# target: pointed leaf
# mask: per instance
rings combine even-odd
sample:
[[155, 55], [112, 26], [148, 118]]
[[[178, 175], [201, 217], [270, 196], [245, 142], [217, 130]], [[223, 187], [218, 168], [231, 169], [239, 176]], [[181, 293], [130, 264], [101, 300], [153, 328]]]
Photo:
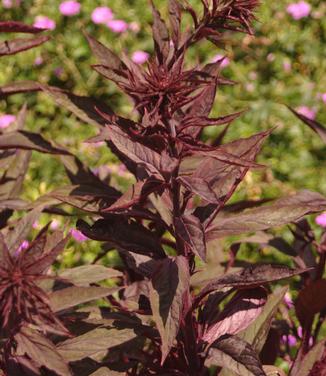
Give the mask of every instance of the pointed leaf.
[[87, 286], [92, 283], [96, 283], [100, 281], [105, 280], [110, 278], [121, 277], [122, 273], [114, 269], [106, 267], [102, 265], [84, 265], [80, 266], [63, 270], [64, 271], [59, 271], [58, 276], [69, 281], [77, 286]]
[[203, 336], [202, 339], [209, 344], [211, 344], [221, 336], [227, 334], [232, 335], [236, 334], [250, 325], [261, 313], [266, 302], [267, 295], [265, 290], [261, 288], [260, 289], [246, 290], [238, 292], [225, 307], [221, 313], [217, 315], [213, 324], [208, 327]]
[[207, 235], [210, 240], [223, 237], [229, 235], [235, 235], [247, 232], [254, 232], [268, 229], [274, 227], [297, 221], [308, 214], [321, 211], [326, 209], [326, 198], [316, 192], [302, 191], [292, 196], [280, 198], [269, 205], [265, 205], [257, 208], [249, 209], [239, 213], [235, 214], [216, 217], [212, 225], [207, 231]]
[[180, 182], [191, 192], [198, 195], [203, 199], [208, 202], [216, 204], [220, 203], [219, 202], [215, 193], [208, 182], [201, 178], [198, 178], [190, 176], [184, 176], [179, 178]]
[[175, 217], [175, 228], [176, 236], [178, 236], [183, 240], [190, 250], [198, 256], [205, 262], [206, 256], [206, 248], [205, 233], [202, 224], [198, 218], [192, 215], [184, 215], [181, 217]]
[[179, 0], [169, 0], [169, 17], [171, 29], [171, 37], [175, 47], [178, 47], [179, 40], [180, 34], [181, 14], [182, 7], [178, 1]]
[[152, 10], [153, 18], [153, 25], [152, 25], [154, 44], [155, 42], [155, 48], [158, 59], [160, 63], [164, 62], [167, 58], [169, 53], [170, 48], [170, 44], [169, 33], [165, 23], [161, 17], [159, 12], [154, 5], [152, 0], [151, 1]]
[[19, 333], [15, 335], [15, 339], [18, 345], [19, 351], [21, 353], [26, 353], [34, 362], [40, 366], [43, 366], [61, 376], [70, 376], [72, 375], [66, 362], [62, 356], [58, 352], [54, 344], [41, 334], [35, 331], [25, 327], [21, 329]]
[[15, 94], [19, 93], [32, 92], [41, 90], [40, 84], [38, 82], [30, 81], [19, 81], [0, 87], [0, 98], [6, 97], [6, 96]]
[[1, 135], [0, 136], [0, 149], [11, 149], [16, 148], [28, 150], [33, 150], [46, 153], [54, 154], [58, 154], [69, 155], [70, 153], [64, 149], [52, 146], [50, 142], [46, 140], [39, 134], [21, 130], [19, 131], [7, 132]]
[[8, 41], [7, 41], [0, 43], [0, 56], [11, 55], [15, 54], [19, 52], [27, 50], [38, 46], [48, 41], [51, 38], [48, 36], [39, 36], [41, 37], [27, 38], [22, 38], [24, 39], [19, 38]]
[[274, 317], [280, 305], [283, 301], [285, 294], [288, 290], [287, 286], [275, 290], [271, 295], [269, 295], [266, 303], [262, 310], [261, 314], [257, 317], [255, 321], [250, 324], [245, 330], [238, 334], [239, 337], [251, 344], [257, 353], [260, 353], [264, 345], [266, 340]]
[[323, 141], [325, 144], [326, 142], [326, 129], [323, 125], [318, 122], [303, 115], [293, 109], [289, 107], [288, 107], [297, 117], [310, 127], [313, 131], [317, 133]]
[[1, 21], [0, 24], [0, 33], [3, 32], [27, 33], [36, 34], [44, 31], [44, 29], [41, 29], [33, 26], [27, 25], [21, 22], [17, 21]]
[[120, 330], [116, 329], [97, 328], [91, 331], [72, 339], [67, 340], [58, 344], [57, 349], [63, 358], [70, 362], [80, 360], [111, 348], [122, 344], [131, 340], [137, 337], [137, 334], [131, 329], [124, 329]]
[[175, 258], [166, 258], [157, 269], [152, 278], [150, 285], [150, 302], [153, 314], [153, 318], [159, 331], [162, 342], [161, 348], [162, 354], [161, 365], [164, 362], [169, 352], [178, 333], [180, 324], [184, 313], [187, 309], [189, 304], [189, 282], [190, 278], [188, 262], [184, 256], [178, 256]]
[[284, 265], [272, 264], [257, 264], [246, 267], [239, 271], [226, 274], [208, 283], [200, 293], [198, 299], [202, 298], [209, 293], [216, 290], [220, 290], [226, 287], [233, 287], [239, 289], [256, 287], [266, 283], [272, 282], [298, 275], [308, 271], [307, 269], [292, 269]]
[[92, 286], [90, 287], [81, 287], [73, 286], [52, 292], [54, 293], [49, 294], [50, 304], [53, 311], [56, 312], [70, 308], [80, 304], [86, 303], [90, 301], [99, 299], [111, 295], [119, 290], [119, 288], [109, 288]]
[[259, 359], [258, 355], [248, 343], [235, 336], [229, 336], [225, 335], [215, 342], [210, 349], [209, 355], [205, 363], [208, 366], [214, 365], [227, 368], [228, 370], [233, 371], [240, 376], [266, 376]]

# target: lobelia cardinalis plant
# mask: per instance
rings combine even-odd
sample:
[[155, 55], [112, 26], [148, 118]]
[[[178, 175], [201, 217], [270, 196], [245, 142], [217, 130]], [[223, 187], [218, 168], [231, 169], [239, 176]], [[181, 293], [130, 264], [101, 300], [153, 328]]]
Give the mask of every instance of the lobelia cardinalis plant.
[[[103, 255], [116, 248], [123, 263], [119, 272], [95, 264], [60, 272], [58, 276], [45, 273], [67, 241], [54, 236], [60, 247], [47, 247], [46, 229], [42, 230], [26, 251], [18, 253], [10, 238], [18, 238], [19, 231], [9, 226], [3, 230], [2, 252], [4, 263], [1, 273], [0, 285], [6, 294], [1, 307], [2, 336], [2, 366], [7, 375], [14, 371], [34, 375], [199, 375], [237, 375], [246, 376], [281, 375], [282, 371], [264, 361], [264, 352], [278, 321], [274, 319], [278, 311], [284, 312], [283, 299], [288, 288], [271, 289], [270, 283], [297, 275], [304, 287], [295, 306], [303, 329], [303, 344], [292, 367], [291, 376], [315, 375], [323, 367], [325, 342], [316, 343], [321, 324], [316, 324], [313, 343], [309, 343], [315, 314], [322, 321], [325, 307], [322, 303], [307, 312], [307, 297], [314, 284], [324, 286], [325, 240], [316, 241], [302, 219], [305, 215], [326, 209], [326, 198], [316, 193], [305, 191], [269, 203], [244, 201], [229, 206], [228, 201], [249, 170], [263, 167], [255, 161], [262, 144], [271, 131], [265, 131], [248, 138], [222, 144], [223, 137], [229, 125], [241, 112], [214, 118], [209, 118], [218, 86], [234, 83], [220, 76], [220, 62], [208, 64], [201, 68], [188, 68], [185, 61], [187, 49], [204, 39], [219, 45], [225, 33], [236, 32], [253, 33], [251, 25], [258, 2], [254, 0], [202, 0], [203, 11], [200, 17], [186, 0], [169, 0], [169, 29], [153, 3], [153, 34], [155, 53], [143, 70], [125, 56], [121, 59], [109, 49], [88, 35], [88, 41], [100, 64], [94, 66], [95, 70], [113, 82], [133, 100], [138, 116], [137, 120], [128, 119], [116, 114], [106, 105], [93, 98], [81, 97], [49, 86], [32, 84], [32, 88], [43, 90], [83, 120], [99, 127], [100, 133], [88, 142], [104, 141], [134, 175], [137, 181], [123, 194], [96, 177], [76, 158], [61, 148], [50, 145], [40, 136], [29, 132], [13, 131], [0, 136], [0, 149], [31, 149], [60, 155], [73, 185], [59, 188], [26, 208], [36, 207], [20, 222], [23, 229], [41, 211], [63, 202], [85, 212], [91, 218], [78, 221], [77, 228], [89, 238], [103, 242]], [[240, 268], [234, 260], [239, 244], [244, 242], [269, 244], [294, 257], [295, 268], [274, 264], [246, 264]], [[292, 247], [267, 233], [270, 228], [296, 222], [295, 243]], [[220, 239], [226, 236], [244, 234], [249, 232], [256, 234], [232, 245], [230, 262], [224, 264]], [[203, 129], [209, 126], [224, 126], [216, 140], [206, 145], [201, 139]], [[118, 277], [118, 287], [111, 289], [94, 285], [109, 277]], [[184, 11], [191, 16], [193, 25], [184, 31], [181, 26]], [[74, 306], [104, 297], [107, 305]], [[27, 90], [23, 85], [1, 89], [4, 94]], [[11, 315], [8, 310], [14, 301], [18, 315]], [[17, 299], [19, 295], [27, 299], [26, 310]], [[34, 260], [36, 256], [46, 260], [42, 266]], [[319, 252], [313, 257], [312, 245]], [[317, 294], [313, 301], [323, 299]]]

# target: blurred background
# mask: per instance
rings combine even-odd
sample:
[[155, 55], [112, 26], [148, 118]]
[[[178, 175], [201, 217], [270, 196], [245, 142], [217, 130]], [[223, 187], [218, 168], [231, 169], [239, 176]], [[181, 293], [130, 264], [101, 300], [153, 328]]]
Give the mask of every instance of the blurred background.
[[[326, 124], [326, 2], [317, 0], [295, 1], [262, 1], [255, 24], [256, 35], [226, 35], [223, 49], [206, 42], [191, 50], [187, 57], [188, 66], [205, 63], [225, 57], [222, 66], [223, 76], [237, 81], [237, 85], [218, 89], [213, 115], [224, 115], [247, 107], [248, 112], [232, 124], [225, 141], [248, 136], [263, 130], [274, 128], [259, 157], [259, 162], [267, 165], [265, 170], [249, 173], [233, 199], [249, 199], [272, 198], [301, 189], [310, 189], [326, 194], [326, 148], [320, 139], [288, 110], [285, 105], [289, 105], [307, 116]], [[83, 29], [120, 54], [122, 50], [138, 64], [144, 64], [154, 48], [150, 35], [151, 12], [147, 0], [87, 0], [62, 2], [57, 0], [0, 0], [0, 10], [1, 20], [17, 20], [49, 29], [46, 33], [53, 37], [50, 41], [39, 47], [12, 57], [5, 57], [0, 60], [0, 86], [19, 80], [35, 80], [70, 90], [76, 94], [94, 96], [106, 101], [119, 114], [135, 117], [131, 102], [117, 90], [114, 84], [103, 79], [90, 66], [96, 62], [83, 35]], [[95, 127], [83, 123], [65, 110], [58, 108], [48, 96], [42, 93], [16, 95], [0, 100], [0, 127], [7, 127], [24, 103], [28, 105], [27, 129], [42, 133], [45, 137], [63, 145], [76, 154], [98, 174], [112, 174], [112, 184], [124, 190], [132, 181], [132, 177], [104, 145], [92, 145], [82, 142], [97, 133]], [[52, 156], [35, 153], [26, 179], [23, 197], [29, 200], [34, 200], [64, 183], [65, 179], [63, 169], [59, 162]], [[167, 17], [167, 0], [154, 1], [163, 14]], [[212, 127], [203, 135], [207, 139], [217, 134], [216, 128]], [[200, 0], [189, 0], [194, 7], [200, 7]], [[93, 259], [92, 252], [82, 255]], [[7, 37], [2, 34], [1, 41]]]

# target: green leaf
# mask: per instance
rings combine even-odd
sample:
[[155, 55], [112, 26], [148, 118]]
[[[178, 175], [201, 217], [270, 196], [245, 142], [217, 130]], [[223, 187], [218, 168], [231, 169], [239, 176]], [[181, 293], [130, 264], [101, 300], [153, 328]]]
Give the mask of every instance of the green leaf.
[[77, 286], [87, 286], [92, 283], [94, 283], [111, 278], [118, 277], [122, 276], [122, 273], [118, 271], [111, 268], [108, 268], [102, 265], [85, 265], [59, 271], [58, 276], [69, 281]]
[[67, 340], [58, 344], [57, 349], [64, 359], [68, 361], [76, 361], [93, 355], [97, 353], [122, 344], [131, 340], [137, 337], [137, 334], [131, 329], [124, 329], [120, 330], [116, 329], [98, 328], [93, 330], [75, 338]]
[[54, 292], [49, 294], [50, 304], [53, 311], [56, 312], [70, 308], [80, 304], [86, 303], [90, 301], [98, 299], [111, 295], [119, 290], [119, 288], [110, 288], [91, 286], [93, 287], [82, 287], [72, 286]]

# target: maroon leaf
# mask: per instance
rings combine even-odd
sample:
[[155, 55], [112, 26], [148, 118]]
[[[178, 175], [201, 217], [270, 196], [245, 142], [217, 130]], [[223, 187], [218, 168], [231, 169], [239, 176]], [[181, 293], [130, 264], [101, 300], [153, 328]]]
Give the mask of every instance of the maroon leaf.
[[326, 198], [317, 193], [308, 191], [301, 191], [295, 195], [288, 197], [281, 198], [268, 205], [266, 205], [256, 208], [248, 209], [239, 213], [216, 217], [212, 225], [208, 228], [207, 235], [209, 240], [223, 237], [227, 235], [235, 235], [247, 232], [265, 230], [276, 226], [280, 226], [289, 223], [298, 221], [304, 216], [308, 214], [325, 210], [326, 206]]
[[11, 149], [16, 148], [28, 150], [33, 150], [41, 152], [53, 154], [57, 154], [70, 155], [68, 151], [58, 147], [52, 146], [52, 144], [46, 140], [39, 134], [21, 130], [19, 131], [7, 132], [1, 135], [0, 136], [0, 149]]
[[198, 195], [203, 199], [208, 202], [216, 204], [218, 204], [219, 201], [215, 193], [208, 182], [201, 178], [199, 178], [188, 176], [184, 176], [179, 178], [179, 181], [191, 192]]
[[213, 365], [227, 368], [228, 370], [236, 372], [236, 374], [243, 376], [267, 376], [263, 369], [258, 355], [247, 342], [235, 336], [229, 336], [225, 335], [214, 343], [210, 349], [209, 355], [205, 363], [208, 367]]
[[175, 228], [176, 236], [180, 237], [189, 249], [198, 256], [205, 262], [206, 256], [206, 248], [205, 233], [202, 225], [199, 219], [192, 215], [184, 215], [181, 217], [175, 217]]
[[16, 54], [16, 53], [30, 49], [40, 45], [46, 42], [51, 38], [47, 36], [39, 36], [41, 37], [30, 38], [16, 39], [0, 43], [0, 56], [11, 55]]
[[40, 84], [36, 82], [32, 81], [16, 81], [18, 82], [11, 83], [11, 84], [0, 87], [0, 98], [19, 93], [30, 92], [38, 91], [41, 90]]
[[302, 326], [305, 327], [305, 324], [310, 322], [314, 317], [314, 315], [320, 312], [326, 308], [326, 298], [325, 294], [326, 288], [326, 279], [318, 279], [320, 280], [313, 281], [308, 285], [301, 290], [295, 303], [295, 308], [297, 316]]
[[27, 25], [21, 22], [17, 21], [1, 21], [0, 24], [0, 32], [10, 32], [29, 33], [36, 34], [44, 31], [44, 29], [41, 29], [33, 26]]
[[301, 114], [293, 109], [289, 107], [288, 107], [292, 112], [294, 114], [301, 120], [310, 127], [313, 131], [317, 133], [323, 141], [325, 144], [326, 142], [326, 128], [321, 124], [315, 120], [309, 118]]
[[171, 29], [171, 37], [175, 47], [177, 48], [178, 46], [180, 34], [181, 14], [182, 7], [178, 1], [179, 0], [169, 0], [169, 17]]
[[162, 19], [160, 14], [154, 5], [152, 0], [151, 2], [153, 18], [153, 26], [152, 24], [153, 37], [155, 45], [155, 49], [158, 59], [160, 63], [164, 62], [167, 58], [169, 53], [170, 47], [170, 42], [169, 33], [165, 23]]
[[102, 211], [107, 212], [118, 212], [127, 209], [132, 206], [139, 203], [140, 201], [144, 201], [147, 197], [149, 195], [154, 192], [159, 190], [162, 186], [162, 181], [155, 179], [150, 178], [145, 181], [140, 181], [131, 186], [116, 202], [107, 208]]
[[198, 296], [197, 300], [201, 300], [206, 295], [213, 291], [222, 289], [226, 287], [233, 287], [239, 289], [257, 287], [264, 284], [295, 276], [307, 272], [307, 269], [292, 269], [284, 265], [270, 264], [256, 264], [245, 268], [240, 271], [226, 274], [223, 276], [213, 280], [205, 286]]
[[179, 256], [175, 258], [167, 258], [161, 262], [153, 276], [150, 285], [150, 301], [153, 314], [153, 318], [159, 331], [162, 342], [161, 349], [162, 353], [161, 364], [163, 364], [171, 348], [179, 330], [181, 320], [183, 320], [183, 316], [189, 306], [189, 283], [190, 279], [188, 262], [184, 256]]
[[214, 321], [206, 330], [202, 338], [206, 343], [211, 344], [225, 334], [234, 335], [248, 327], [260, 314], [266, 301], [267, 295], [265, 289], [260, 288], [258, 289], [239, 291], [225, 307], [222, 312], [218, 314]]
[[119, 250], [121, 249], [150, 256], [156, 258], [161, 258], [165, 256], [165, 254], [158, 238], [149, 230], [140, 224], [135, 222], [128, 223], [128, 221], [123, 219], [118, 219], [113, 217], [109, 220], [98, 220], [93, 226], [89, 226], [86, 222], [79, 220], [77, 224], [78, 229], [84, 233], [88, 237], [95, 240], [103, 241], [107, 241]]
[[15, 339], [17, 342], [20, 353], [26, 353], [34, 362], [40, 366], [43, 366], [61, 376], [70, 376], [72, 375], [66, 362], [62, 356], [58, 352], [54, 344], [41, 334], [35, 331], [25, 327], [26, 328], [22, 328], [18, 334], [16, 334]]

